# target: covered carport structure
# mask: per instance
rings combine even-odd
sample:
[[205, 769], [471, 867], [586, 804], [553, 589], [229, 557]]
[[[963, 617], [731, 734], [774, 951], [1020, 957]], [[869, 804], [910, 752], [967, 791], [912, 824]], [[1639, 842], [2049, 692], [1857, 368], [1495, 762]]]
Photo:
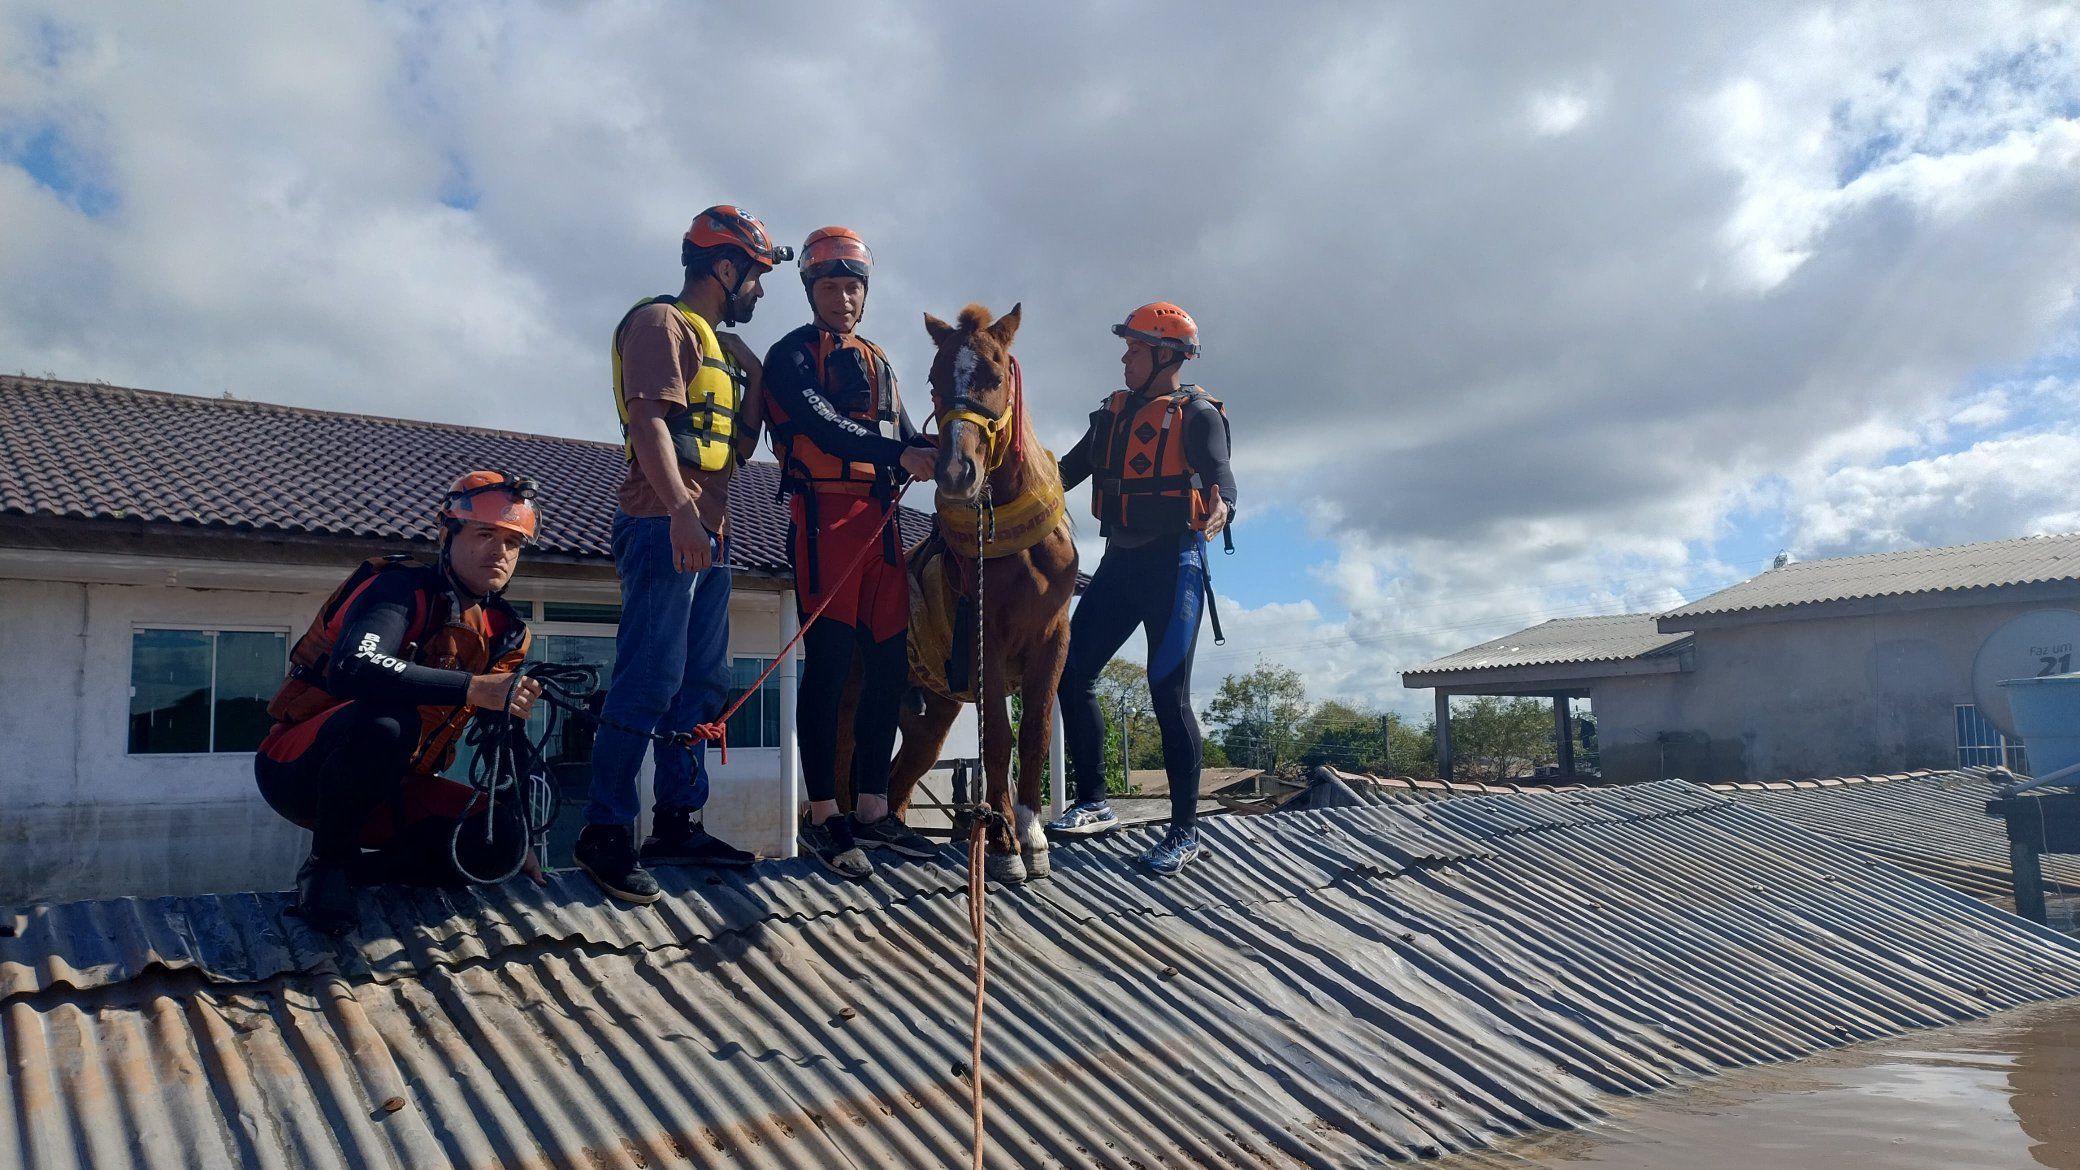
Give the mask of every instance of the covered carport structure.
[[1405, 688], [1434, 690], [1438, 776], [1452, 780], [1454, 759], [1450, 706], [1452, 697], [1470, 695], [1547, 698], [1552, 702], [1559, 767], [1564, 775], [1574, 775], [1572, 701], [1586, 698], [1593, 706], [1599, 682], [1689, 671], [1692, 665], [1691, 634], [1658, 630], [1656, 614], [1555, 619], [1448, 655], [1402, 673]]

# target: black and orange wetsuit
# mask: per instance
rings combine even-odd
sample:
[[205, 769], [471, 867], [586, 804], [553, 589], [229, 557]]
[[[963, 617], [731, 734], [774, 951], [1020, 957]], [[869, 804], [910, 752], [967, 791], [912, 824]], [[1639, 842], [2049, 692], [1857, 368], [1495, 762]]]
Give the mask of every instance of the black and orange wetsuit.
[[1176, 827], [1189, 827], [1195, 820], [1203, 742], [1191, 703], [1190, 678], [1207, 589], [1206, 543], [1201, 534], [1217, 493], [1233, 509], [1237, 496], [1230, 460], [1228, 428], [1223, 407], [1197, 387], [1185, 386], [1176, 394], [1144, 397], [1116, 391], [1091, 416], [1090, 430], [1059, 463], [1065, 488], [1093, 479], [1093, 507], [1106, 542], [1105, 551], [1072, 616], [1068, 658], [1058, 691], [1065, 731], [1065, 745], [1079, 803], [1104, 798], [1104, 724], [1094, 685], [1101, 670], [1138, 626], [1147, 639], [1148, 682], [1161, 738]]
[[[905, 449], [921, 442], [902, 405], [893, 370], [879, 347], [857, 336], [841, 336], [811, 323], [786, 335], [770, 349], [764, 364], [767, 422], [790, 502], [790, 551], [800, 613], [805, 618], [828, 600], [823, 617], [805, 635], [798, 713], [804, 783], [811, 800], [834, 799], [837, 713], [856, 645], [863, 655], [865, 674], [856, 711], [854, 784], [857, 793], [886, 794], [899, 707], [907, 682], [908, 581], [899, 533], [893, 521], [882, 527], [906, 480], [899, 464]], [[863, 555], [864, 563], [848, 580], [846, 568]]]
[[[291, 674], [268, 709], [275, 722], [256, 755], [256, 777], [262, 797], [285, 818], [314, 832], [313, 856], [326, 861], [354, 864], [367, 878], [445, 884], [461, 878], [447, 862], [447, 831], [472, 807], [473, 789], [442, 776], [473, 713], [466, 698], [472, 675], [511, 671], [524, 660], [530, 640], [526, 625], [502, 598], [470, 599], [443, 569], [398, 558], [384, 558], [366, 563], [330, 598], [292, 653]], [[375, 857], [361, 857], [363, 848], [379, 850]]]

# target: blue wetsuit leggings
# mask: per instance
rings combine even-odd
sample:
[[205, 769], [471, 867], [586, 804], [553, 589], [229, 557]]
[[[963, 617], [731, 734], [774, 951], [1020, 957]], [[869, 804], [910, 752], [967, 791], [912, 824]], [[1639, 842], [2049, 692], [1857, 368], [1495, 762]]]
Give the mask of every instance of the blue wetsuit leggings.
[[1067, 664], [1059, 688], [1068, 756], [1078, 802], [1104, 798], [1105, 715], [1094, 692], [1095, 679], [1137, 626], [1146, 632], [1152, 709], [1160, 731], [1176, 826], [1189, 827], [1196, 821], [1202, 754], [1202, 735], [1191, 705], [1190, 678], [1205, 595], [1205, 545], [1195, 533], [1174, 540], [1165, 539], [1131, 549], [1109, 545], [1073, 613]]

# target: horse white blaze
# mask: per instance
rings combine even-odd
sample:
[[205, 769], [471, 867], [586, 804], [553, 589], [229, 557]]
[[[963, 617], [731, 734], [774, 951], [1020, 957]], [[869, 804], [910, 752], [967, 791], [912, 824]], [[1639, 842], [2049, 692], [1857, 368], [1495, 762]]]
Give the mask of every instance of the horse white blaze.
[[971, 343], [963, 347], [956, 355], [954, 361], [954, 396], [959, 397], [967, 395], [980, 359]]

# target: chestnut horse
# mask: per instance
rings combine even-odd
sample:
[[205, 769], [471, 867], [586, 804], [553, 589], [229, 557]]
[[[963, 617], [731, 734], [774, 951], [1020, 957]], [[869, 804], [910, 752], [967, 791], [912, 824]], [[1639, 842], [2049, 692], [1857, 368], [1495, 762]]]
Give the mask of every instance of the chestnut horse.
[[[1004, 819], [990, 834], [987, 873], [992, 880], [1017, 881], [1049, 874], [1048, 842], [1039, 820], [1041, 781], [1049, 748], [1056, 689], [1067, 658], [1070, 602], [1077, 578], [1077, 556], [1055, 459], [1037, 442], [1010, 347], [1021, 320], [1019, 305], [997, 321], [980, 305], [968, 305], [952, 325], [926, 313], [924, 322], [937, 350], [929, 378], [939, 435], [935, 532], [909, 551], [912, 592], [911, 683], [914, 694], [901, 716], [901, 746], [891, 769], [890, 807], [905, 810], [919, 780], [932, 768], [956, 717], [975, 692], [977, 554], [982, 552], [980, 663], [985, 705], [981, 715], [986, 800]], [[1014, 737], [1007, 700], [1019, 694], [1024, 712], [1016, 732], [1018, 790], [1015, 805], [1010, 784]], [[851, 744], [840, 742], [839, 777], [849, 780]], [[844, 706], [852, 707], [858, 671]]]

